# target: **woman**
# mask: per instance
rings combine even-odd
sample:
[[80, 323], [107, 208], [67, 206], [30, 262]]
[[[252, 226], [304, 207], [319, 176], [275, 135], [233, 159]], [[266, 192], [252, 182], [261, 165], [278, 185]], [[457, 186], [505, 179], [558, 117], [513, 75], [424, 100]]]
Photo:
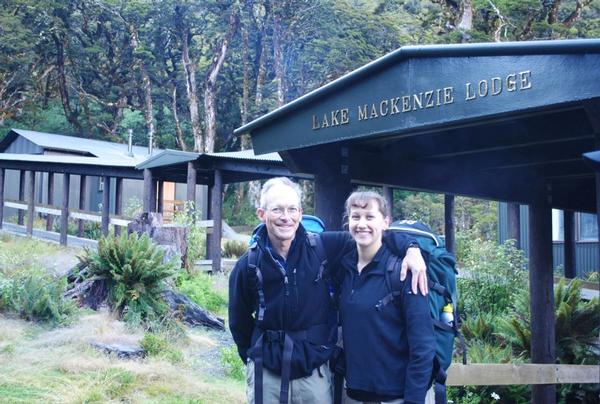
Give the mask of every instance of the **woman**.
[[375, 192], [353, 192], [346, 202], [346, 211], [350, 233], [356, 243], [356, 249], [344, 255], [340, 263], [345, 273], [341, 289], [340, 309], [346, 365], [346, 392], [351, 402], [420, 403], [433, 401], [433, 393], [429, 393], [435, 349], [434, 335], [427, 297], [410, 291], [410, 275], [403, 283], [402, 293], [390, 304], [384, 305], [378, 304], [390, 291], [386, 281], [386, 265], [391, 253], [382, 241], [384, 232], [389, 227], [389, 214], [385, 199]]

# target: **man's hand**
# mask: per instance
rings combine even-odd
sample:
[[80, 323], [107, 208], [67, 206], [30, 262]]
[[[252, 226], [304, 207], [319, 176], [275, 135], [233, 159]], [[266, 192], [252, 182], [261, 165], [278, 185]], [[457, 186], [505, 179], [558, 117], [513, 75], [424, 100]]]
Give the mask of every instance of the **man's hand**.
[[401, 275], [400, 273], [401, 281], [405, 279], [407, 274], [407, 270], [410, 270], [412, 274], [412, 292], [416, 294], [417, 292], [417, 286], [422, 295], [428, 295], [428, 286], [426, 272], [426, 265], [424, 260], [418, 247], [412, 247], [407, 249], [405, 257], [402, 262], [401, 269]]

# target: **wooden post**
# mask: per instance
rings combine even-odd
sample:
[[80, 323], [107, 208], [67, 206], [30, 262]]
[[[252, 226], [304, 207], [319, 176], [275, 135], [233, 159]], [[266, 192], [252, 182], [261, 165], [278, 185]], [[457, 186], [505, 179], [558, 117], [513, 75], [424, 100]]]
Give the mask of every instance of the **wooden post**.
[[158, 183], [158, 187], [157, 208], [157, 212], [161, 213], [162, 215], [164, 208], [164, 180], [159, 180]]
[[507, 229], [507, 238], [510, 239], [516, 240], [516, 247], [521, 249], [520, 224], [520, 205], [517, 203], [507, 203], [507, 220], [508, 224]]
[[[547, 198], [547, 190], [546, 186], [539, 185], [534, 188], [536, 202], [529, 207], [529, 277], [531, 305], [531, 363], [555, 363], [555, 325], [553, 279], [552, 232], [552, 223], [551, 208]], [[556, 385], [541, 385], [532, 387], [532, 402], [536, 404], [549, 404], [555, 403]]]
[[187, 167], [187, 187], [186, 200], [192, 202], [195, 206], [196, 196], [197, 171], [193, 162], [188, 162]]
[[574, 210], [564, 210], [564, 274], [566, 278], [576, 278], [576, 261], [575, 238]]
[[153, 179], [152, 172], [148, 169], [144, 169], [143, 175], [144, 175], [143, 203], [143, 212], [152, 212], [155, 210], [151, 210], [153, 205], [152, 203], [153, 199], [152, 193], [153, 191]]
[[29, 238], [33, 235], [33, 225], [35, 213], [35, 171], [28, 171], [27, 174], [28, 178], [27, 187], [28, 215], [27, 220], [26, 233]]
[[109, 218], [110, 210], [110, 183], [111, 177], [107, 176], [103, 176], [104, 186], [103, 191], [102, 214], [102, 218], [101, 227], [103, 236], [108, 236], [109, 232], [109, 226], [110, 216]]
[[[203, 220], [210, 220], [212, 215], [211, 211], [212, 195], [212, 188], [214, 184], [209, 184], [207, 187], [206, 198], [203, 202], [205, 206], [205, 209], [203, 209], [202, 216]], [[208, 260], [211, 255], [211, 238], [212, 240], [211, 234], [207, 234], [206, 239], [206, 247], [205, 256]]]
[[5, 170], [4, 168], [0, 168], [0, 229], [2, 229], [3, 225], [3, 220], [4, 200], [4, 188]]
[[[20, 169], [19, 174], [19, 200], [20, 202], [24, 202], [25, 198], [25, 179], [26, 171]], [[24, 223], [24, 211], [21, 209], [19, 209], [17, 215], [17, 224], [19, 225], [23, 225]]]
[[[47, 204], [51, 207], [54, 203], [54, 172], [48, 172], [47, 193]], [[53, 231], [54, 215], [48, 214], [46, 216], [46, 231]]]
[[[598, 231], [599, 237], [598, 241], [600, 244], [600, 171], [595, 172], [596, 197], [596, 212]], [[597, 248], [598, 256], [598, 261], [600, 264], [600, 248]]]
[[454, 195], [448, 194], [444, 194], [444, 206], [445, 228], [445, 243], [446, 249], [450, 252], [454, 254], [456, 252], [455, 239], [455, 226], [454, 213], [455, 199]]
[[60, 245], [67, 245], [68, 234], [67, 232], [68, 228], [69, 206], [70, 177], [70, 174], [66, 173], [63, 176], [63, 186], [61, 211], [60, 224]]
[[345, 200], [352, 191], [352, 187], [348, 178], [344, 176], [336, 176], [325, 174], [315, 174], [314, 183], [314, 188], [315, 214], [322, 219], [327, 230], [342, 230], [343, 226], [343, 217]]
[[214, 173], [214, 182], [212, 191], [211, 208], [213, 223], [213, 227], [210, 258], [212, 261], [212, 271], [215, 273], [221, 270], [221, 246], [222, 224], [222, 194], [223, 188], [221, 171], [215, 168]]
[[[87, 175], [80, 175], [79, 198], [79, 202], [78, 207], [81, 211], [86, 209], [87, 195]], [[78, 219], [78, 237], [84, 237], [84, 223], [85, 223], [83, 219]]]
[[393, 188], [389, 186], [384, 186], [383, 189], [383, 196], [386, 201], [388, 205], [390, 216], [390, 220], [393, 220]]
[[[115, 201], [114, 214], [119, 217], [122, 213], [122, 207], [123, 203], [122, 199], [123, 187], [123, 177], [116, 177]], [[121, 226], [114, 225], [114, 233], [117, 237], [121, 232]]]

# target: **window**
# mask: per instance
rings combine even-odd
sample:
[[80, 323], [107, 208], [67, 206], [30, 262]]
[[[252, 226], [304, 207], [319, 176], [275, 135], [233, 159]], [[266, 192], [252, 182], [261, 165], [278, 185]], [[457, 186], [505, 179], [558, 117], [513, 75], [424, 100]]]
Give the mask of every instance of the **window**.
[[598, 241], [598, 227], [597, 218], [595, 214], [584, 213], [580, 213], [578, 223], [578, 241], [591, 242]]
[[561, 242], [564, 241], [564, 216], [562, 210], [552, 209], [552, 240]]

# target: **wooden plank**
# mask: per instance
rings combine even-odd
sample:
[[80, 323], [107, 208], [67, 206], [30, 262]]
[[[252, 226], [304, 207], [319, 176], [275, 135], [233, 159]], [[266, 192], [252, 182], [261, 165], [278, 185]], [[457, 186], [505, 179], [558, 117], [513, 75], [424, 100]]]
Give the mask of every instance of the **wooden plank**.
[[62, 201], [61, 205], [62, 207], [61, 211], [60, 224], [60, 245], [67, 245], [67, 232], [68, 228], [69, 208], [70, 175], [70, 174], [66, 172], [63, 176], [63, 184]]
[[107, 236], [109, 232], [110, 201], [110, 197], [111, 177], [107, 176], [103, 177], [104, 184], [103, 191], [102, 214], [102, 219], [101, 223], [102, 235]]
[[520, 205], [517, 203], [507, 203], [507, 219], [508, 223], [507, 228], [507, 233], [508, 239], [516, 240], [516, 247], [521, 249], [520, 224]]
[[[85, 210], [86, 205], [87, 193], [87, 175], [80, 175], [79, 198], [78, 208], [81, 210]], [[83, 238], [84, 232], [84, 222], [81, 218], [78, 221], [78, 236]]]
[[26, 210], [29, 208], [28, 207], [27, 203], [19, 202], [12, 200], [6, 200], [5, 202], [5, 206], [8, 207], [21, 210]]
[[3, 219], [3, 213], [5, 204], [4, 199], [4, 186], [5, 174], [5, 170], [4, 168], [0, 168], [0, 229], [2, 229]]
[[[19, 201], [23, 202], [25, 198], [24, 199], [25, 191], [25, 179], [26, 171], [24, 170], [20, 170], [19, 173], [19, 191], [18, 195]], [[17, 213], [18, 218], [17, 219], [17, 223], [22, 226], [24, 223], [24, 212], [20, 209]]]
[[213, 232], [211, 238], [209, 258], [213, 260], [212, 267], [215, 273], [221, 270], [221, 246], [222, 224], [222, 205], [223, 199], [222, 195], [223, 191], [222, 174], [220, 170], [216, 169], [214, 171], [214, 180], [211, 203], [211, 207], [212, 217], [214, 221]]
[[455, 199], [454, 195], [450, 194], [444, 194], [444, 203], [445, 233], [445, 245], [447, 250], [452, 253], [456, 253], [455, 242], [455, 221], [454, 217], [455, 203]]
[[598, 383], [600, 379], [600, 366], [596, 365], [528, 364], [470, 364], [466, 365], [453, 363], [448, 370], [447, 386], [454, 386], [479, 385], [483, 386], [506, 385], [541, 385], [545, 384]]
[[35, 200], [35, 171], [27, 171], [28, 182], [27, 183], [27, 202], [28, 207], [27, 211], [28, 213], [26, 229], [26, 233], [28, 237], [32, 237], [33, 233], [34, 214]]
[[[115, 206], [114, 211], [116, 216], [122, 215], [123, 197], [123, 178], [116, 177], [115, 182]], [[117, 224], [114, 228], [114, 234], [117, 236], [121, 234], [121, 227]], [[116, 224], [111, 220], [108, 222], [114, 225]]]
[[[47, 183], [47, 205], [51, 207], [54, 203], [54, 172], [48, 172]], [[53, 226], [54, 218], [52, 214], [48, 214], [46, 218], [46, 231], [53, 231]], [[47, 213], [46, 211], [41, 213]]]

